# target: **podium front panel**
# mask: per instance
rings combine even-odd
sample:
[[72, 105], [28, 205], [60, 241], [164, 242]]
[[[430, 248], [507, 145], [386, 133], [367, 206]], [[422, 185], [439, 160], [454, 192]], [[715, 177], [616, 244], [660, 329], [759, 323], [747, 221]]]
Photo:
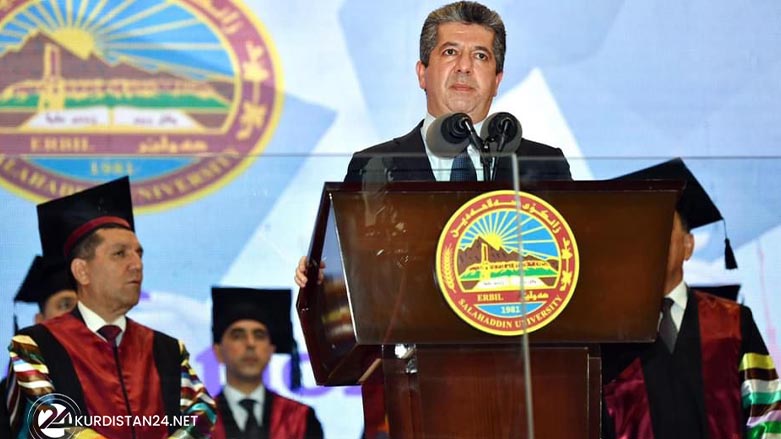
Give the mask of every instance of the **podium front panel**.
[[[485, 191], [480, 185], [453, 190], [451, 184], [401, 185], [398, 189], [374, 192], [355, 190], [331, 191], [338, 237], [357, 344], [427, 343], [518, 343], [517, 337], [500, 337], [479, 331], [462, 321], [449, 307], [438, 287], [433, 266], [439, 236], [451, 215], [467, 201]], [[658, 310], [662, 295], [665, 264], [669, 239], [658, 239], [670, 235], [676, 190], [616, 190], [601, 183], [599, 191], [594, 184], [528, 191], [555, 207], [567, 220], [577, 241], [581, 264], [579, 279], [571, 301], [554, 322], [532, 334], [532, 343], [564, 342], [583, 343], [652, 341], [656, 332], [657, 317], [650, 310]]]

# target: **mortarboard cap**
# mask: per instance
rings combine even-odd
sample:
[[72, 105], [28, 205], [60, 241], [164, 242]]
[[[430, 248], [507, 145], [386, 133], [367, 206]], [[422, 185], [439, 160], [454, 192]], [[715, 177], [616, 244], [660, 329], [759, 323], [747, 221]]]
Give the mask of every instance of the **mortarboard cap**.
[[234, 322], [245, 319], [255, 320], [265, 324], [270, 334], [272, 343], [276, 348], [276, 353], [287, 353], [291, 355], [291, 390], [299, 389], [301, 381], [300, 362], [296, 343], [294, 339], [290, 315], [292, 302], [290, 289], [263, 289], [224, 287], [212, 287], [212, 326], [213, 340], [215, 344], [220, 342], [224, 333]]
[[62, 290], [74, 290], [70, 280], [66, 263], [61, 259], [46, 259], [40, 256], [36, 256], [28, 271], [26, 276], [14, 299], [14, 302], [37, 303], [42, 311], [43, 310], [46, 300], [54, 294]]
[[56, 257], [68, 259], [73, 248], [84, 238], [102, 226], [115, 224], [134, 231], [134, 223], [129, 178], [125, 177], [61, 198], [52, 200], [37, 206], [40, 238], [44, 257]]
[[[681, 158], [676, 158], [617, 178], [621, 180], [678, 180], [686, 183], [676, 207], [677, 211], [684, 221], [689, 230], [704, 226], [724, 219], [721, 213], [705, 190], [686, 165]], [[726, 225], [725, 228], [725, 262], [726, 268], [731, 269], [738, 268], [729, 240], [726, 236]]]
[[730, 300], [737, 301], [738, 294], [741, 287], [741, 284], [729, 284], [725, 285], [694, 285], [690, 286], [691, 289], [696, 290], [702, 291], [706, 293]]
[[214, 343], [219, 343], [226, 329], [236, 321], [244, 319], [256, 320], [264, 324], [270, 333], [272, 342], [276, 347], [276, 353], [290, 353], [293, 337], [292, 325], [290, 317], [291, 305], [291, 291], [287, 289], [264, 289], [221, 287], [212, 287], [212, 326]]

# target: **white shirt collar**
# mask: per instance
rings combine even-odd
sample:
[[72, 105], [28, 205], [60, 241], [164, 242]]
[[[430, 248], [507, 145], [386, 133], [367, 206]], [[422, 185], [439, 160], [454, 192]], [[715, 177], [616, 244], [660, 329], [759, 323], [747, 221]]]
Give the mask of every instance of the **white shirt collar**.
[[254, 407], [254, 415], [258, 421], [258, 425], [262, 425], [263, 419], [263, 407], [265, 400], [265, 388], [262, 383], [248, 395], [247, 395], [227, 384], [223, 387], [223, 394], [233, 415], [234, 420], [242, 431], [245, 429], [248, 418], [247, 411], [238, 403], [242, 400], [248, 398], [257, 401]]
[[[426, 134], [430, 125], [437, 119], [427, 111], [421, 130], [421, 134], [425, 148], [432, 170], [437, 181], [449, 181], [452, 163], [454, 159], [452, 158], [441, 157], [436, 155], [430, 150], [426, 140]], [[483, 181], [483, 169], [480, 160], [480, 153], [472, 144], [468, 149], [468, 153], [475, 167], [477, 174], [478, 181]], [[475, 129], [479, 134], [483, 120], [474, 125]]]
[[687, 287], [684, 281], [682, 281], [668, 293], [666, 297], [673, 300], [674, 304], [671, 308], [671, 314], [677, 329], [680, 329], [683, 316], [685, 310], [688, 302]]
[[77, 304], [78, 309], [85, 323], [89, 330], [105, 340], [98, 332], [99, 329], [106, 325], [115, 325], [119, 327], [121, 331], [116, 340], [117, 345], [120, 344], [126, 328], [126, 317], [123, 315], [119, 317], [112, 322], [107, 322], [96, 313], [85, 305], [79, 300]]
[[682, 281], [668, 293], [666, 297], [672, 299], [675, 303], [675, 305], [679, 306], [685, 309], [687, 302], [687, 287], [684, 281]]

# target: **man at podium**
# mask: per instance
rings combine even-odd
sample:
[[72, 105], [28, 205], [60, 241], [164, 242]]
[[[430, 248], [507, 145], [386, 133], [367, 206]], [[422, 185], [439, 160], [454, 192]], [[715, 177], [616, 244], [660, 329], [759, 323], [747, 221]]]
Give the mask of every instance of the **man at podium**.
[[781, 430], [781, 386], [772, 360], [748, 308], [735, 302], [690, 289], [683, 280], [683, 264], [694, 252], [694, 239], [691, 230], [723, 219], [720, 212], [694, 176], [679, 158], [629, 175], [621, 178], [638, 180], [659, 179], [674, 179], [687, 181], [686, 186], [676, 208], [669, 252], [665, 290], [657, 340], [652, 345], [606, 346], [603, 350], [604, 400], [608, 417], [605, 423], [606, 437], [633, 438], [728, 438], [745, 437], [758, 438], [775, 437]]
[[[419, 85], [426, 95], [426, 113], [423, 120], [405, 135], [355, 153], [348, 166], [344, 182], [379, 183], [394, 181], [482, 181], [489, 180], [484, 173], [477, 146], [471, 143], [455, 157], [446, 157], [435, 154], [427, 143], [425, 135], [436, 118], [452, 113], [466, 113], [478, 132], [488, 115], [502, 79], [506, 49], [506, 33], [504, 24], [498, 13], [476, 2], [459, 1], [440, 7], [429, 14], [422, 27], [419, 44], [420, 58], [416, 65], [416, 72]], [[543, 180], [572, 180], [569, 165], [562, 151], [558, 148], [520, 138], [514, 149], [519, 161], [519, 176], [521, 183]], [[387, 425], [383, 426], [384, 414], [381, 379], [376, 382], [364, 384], [364, 411], [367, 437], [378, 437], [387, 431]], [[307, 259], [302, 256], [296, 269], [295, 282], [302, 289], [307, 283]], [[496, 180], [512, 180], [511, 164], [500, 158], [497, 162]]]
[[[345, 177], [345, 182], [356, 182], [385, 180], [462, 181], [488, 180], [483, 174], [478, 146], [471, 143], [455, 157], [446, 157], [435, 154], [426, 142], [426, 132], [436, 118], [452, 113], [466, 113], [479, 133], [502, 79], [506, 48], [506, 33], [501, 17], [495, 12], [478, 3], [461, 1], [444, 6], [431, 12], [423, 24], [419, 42], [420, 58], [416, 65], [418, 83], [426, 96], [427, 107], [424, 119], [405, 135], [374, 146], [354, 154]], [[521, 138], [520, 143], [514, 147], [520, 159], [529, 158], [520, 167], [520, 177], [523, 182], [535, 180], [571, 180], [568, 162], [560, 149]], [[497, 179], [511, 180], [511, 167], [500, 163], [496, 173]]]

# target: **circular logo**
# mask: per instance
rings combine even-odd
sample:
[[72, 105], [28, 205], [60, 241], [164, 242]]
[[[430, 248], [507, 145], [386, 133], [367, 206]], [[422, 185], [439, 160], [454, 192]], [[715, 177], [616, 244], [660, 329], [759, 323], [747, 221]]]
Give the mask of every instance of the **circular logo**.
[[68, 427], [73, 426], [75, 418], [81, 415], [79, 408], [73, 400], [64, 394], [54, 393], [50, 393], [40, 397], [33, 403], [28, 412], [28, 416], [31, 418], [30, 431], [30, 437], [35, 439], [68, 438], [72, 436], [72, 433], [68, 431]]
[[4, 150], [0, 157], [0, 185], [38, 202], [67, 195], [127, 174], [132, 178], [133, 204], [142, 211], [155, 210], [186, 202], [218, 188], [242, 172], [264, 150], [280, 118], [283, 97], [280, 64], [270, 38], [252, 13], [248, 13], [238, 0], [132, 0], [120, 2], [64, 2], [60, 0], [0, 1], [0, 136]]
[[[463, 205], [449, 220], [439, 239], [436, 256], [436, 275], [439, 286], [447, 302], [457, 315], [472, 326], [482, 331], [498, 335], [511, 336], [523, 334], [525, 321], [526, 331], [531, 332], [544, 327], [559, 315], [571, 298], [577, 282], [579, 266], [579, 259], [576, 241], [565, 219], [550, 205], [543, 200], [528, 193], [504, 190], [482, 194]], [[525, 299], [522, 306], [519, 294]]]

